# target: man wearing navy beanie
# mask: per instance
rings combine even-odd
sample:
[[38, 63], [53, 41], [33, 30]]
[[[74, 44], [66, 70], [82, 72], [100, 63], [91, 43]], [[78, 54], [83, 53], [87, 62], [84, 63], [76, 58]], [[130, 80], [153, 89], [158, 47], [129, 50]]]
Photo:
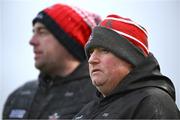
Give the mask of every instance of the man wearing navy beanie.
[[33, 51], [35, 55], [35, 67], [40, 70], [40, 74], [38, 80], [32, 81], [25, 84], [13, 92], [8, 98], [4, 107], [3, 114], [3, 119], [47, 119], [51, 120], [60, 119], [70, 119], [87, 103], [92, 100], [96, 89], [92, 86], [88, 70], [88, 65], [86, 59], [84, 50], [84, 46], [88, 39], [90, 35], [92, 30], [101, 20], [99, 16], [95, 14], [79, 8], [63, 4], [56, 4], [43, 10], [33, 19], [33, 35], [30, 43], [33, 47]]

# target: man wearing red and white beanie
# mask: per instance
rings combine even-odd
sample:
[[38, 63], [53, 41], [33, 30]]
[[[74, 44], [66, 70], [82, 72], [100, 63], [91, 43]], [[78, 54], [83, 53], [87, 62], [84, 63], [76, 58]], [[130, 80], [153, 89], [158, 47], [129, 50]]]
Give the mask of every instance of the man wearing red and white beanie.
[[89, 65], [90, 76], [93, 84], [97, 89], [97, 99], [91, 102], [86, 106], [76, 115], [74, 119], [141, 119], [180, 119], [180, 114], [176, 104], [175, 103], [175, 89], [173, 84], [169, 78], [161, 74], [159, 65], [157, 61], [153, 55], [149, 52], [148, 45], [148, 35], [146, 30], [140, 25], [130, 19], [121, 17], [117, 15], [109, 15], [106, 19], [101, 22], [98, 26], [94, 28], [89, 40], [86, 44], [85, 50], [88, 59]]
[[19, 88], [14, 92], [10, 95], [4, 107], [3, 116], [4, 119], [50, 119], [54, 120], [59, 119], [71, 119], [76, 114], [77, 114], [82, 107], [91, 100], [93, 99], [96, 88], [92, 84], [89, 76], [88, 65], [85, 55], [84, 46], [88, 39], [90, 35], [92, 30], [101, 20], [99, 16], [93, 13], [87, 11], [80, 8], [67, 5], [63, 4], [56, 4], [43, 10], [34, 18], [33, 23], [33, 35], [30, 43], [33, 47], [33, 51], [35, 55], [35, 67], [40, 70], [40, 74], [38, 80], [32, 81], [27, 83]]

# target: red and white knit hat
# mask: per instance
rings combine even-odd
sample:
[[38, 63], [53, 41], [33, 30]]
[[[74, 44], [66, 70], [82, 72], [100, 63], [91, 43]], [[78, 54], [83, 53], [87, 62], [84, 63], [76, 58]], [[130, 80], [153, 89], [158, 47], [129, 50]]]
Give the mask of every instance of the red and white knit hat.
[[33, 26], [36, 22], [40, 22], [43, 23], [46, 27], [58, 40], [73, 56], [81, 61], [85, 60], [84, 46], [88, 39], [90, 35], [92, 30], [101, 20], [100, 16], [82, 9], [80, 8], [67, 5], [63, 4], [56, 4], [54, 5], [49, 7], [45, 9], [38, 13], [38, 14], [33, 20]]
[[97, 47], [101, 47], [105, 48], [109, 50], [119, 57], [120, 57], [126, 60], [131, 63], [135, 66], [139, 64], [149, 53], [148, 46], [148, 35], [145, 29], [141, 26], [135, 22], [128, 18], [124, 18], [117, 15], [109, 15], [96, 27], [95, 27], [87, 44], [86, 45], [86, 53], [89, 58], [89, 50], [92, 48]]

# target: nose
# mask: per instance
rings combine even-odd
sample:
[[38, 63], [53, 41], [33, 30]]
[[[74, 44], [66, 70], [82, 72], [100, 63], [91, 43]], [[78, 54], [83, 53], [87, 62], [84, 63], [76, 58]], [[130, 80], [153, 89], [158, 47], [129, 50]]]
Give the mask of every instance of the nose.
[[29, 42], [29, 44], [33, 46], [37, 46], [39, 44], [38, 41], [37, 36], [35, 35], [33, 35]]
[[98, 55], [96, 51], [93, 51], [90, 56], [88, 60], [88, 63], [91, 64], [95, 64], [99, 63], [100, 60]]

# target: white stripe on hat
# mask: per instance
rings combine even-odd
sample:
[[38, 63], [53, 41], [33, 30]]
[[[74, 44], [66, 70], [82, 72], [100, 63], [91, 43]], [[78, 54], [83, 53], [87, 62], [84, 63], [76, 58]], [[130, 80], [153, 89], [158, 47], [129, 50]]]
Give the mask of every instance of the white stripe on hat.
[[134, 25], [142, 30], [146, 35], [148, 38], [148, 34], [147, 31], [143, 29], [140, 25], [133, 21], [123, 19], [119, 18], [109, 17], [105, 18], [108, 20], [114, 20], [122, 22], [127, 23]]
[[130, 35], [123, 32], [121, 32], [117, 30], [110, 28], [108, 28], [116, 32], [121, 35], [126, 36], [124, 37], [128, 37], [139, 43], [146, 51], [148, 54], [149, 52], [148, 48], [141, 42], [141, 41], [134, 37]]

